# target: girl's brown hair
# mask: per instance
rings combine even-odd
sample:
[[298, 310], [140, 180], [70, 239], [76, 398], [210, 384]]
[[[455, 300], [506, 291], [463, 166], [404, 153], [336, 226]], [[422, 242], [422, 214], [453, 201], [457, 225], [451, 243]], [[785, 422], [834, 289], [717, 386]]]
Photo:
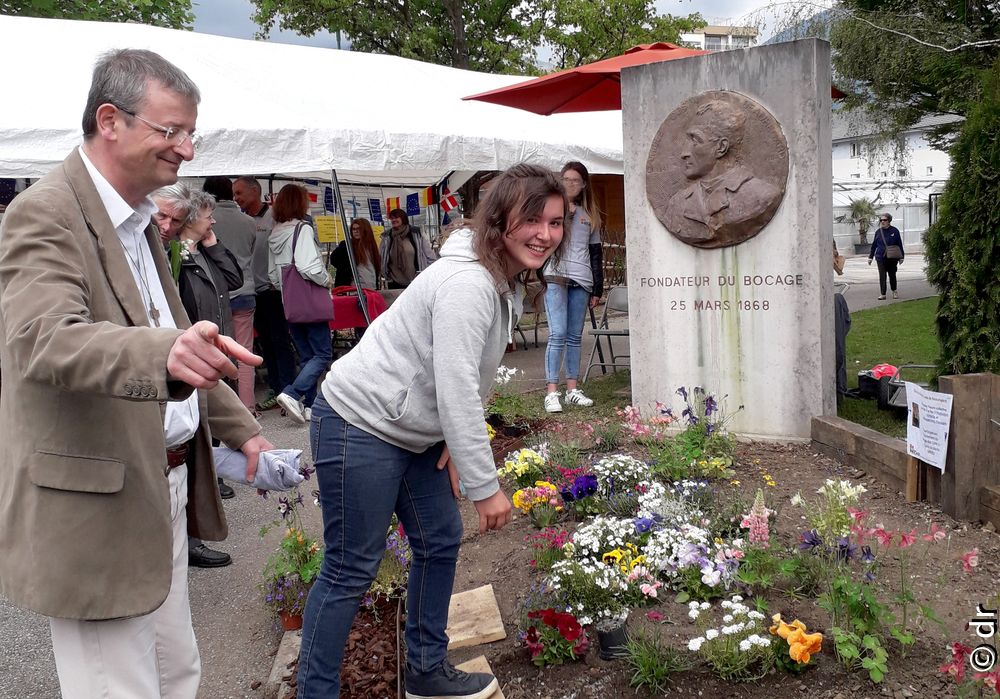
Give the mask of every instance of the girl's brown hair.
[[[503, 239], [506, 234], [515, 230], [527, 219], [541, 214], [550, 197], [557, 196], [563, 201], [564, 212], [569, 208], [565, 193], [555, 174], [549, 169], [535, 165], [522, 163], [512, 167], [498, 176], [479, 205], [473, 221], [473, 248], [478, 258], [494, 279], [501, 293], [508, 289], [513, 276], [507, 270], [505, 249]], [[541, 268], [535, 272], [541, 281]]]
[[364, 218], [358, 218], [351, 222], [351, 227], [353, 230], [354, 225], [358, 225], [361, 232], [361, 236], [359, 240], [355, 240], [352, 235], [350, 238], [355, 261], [356, 264], [364, 264], [370, 262], [373, 266], [377, 276], [381, 274], [381, 261], [378, 249], [375, 242], [374, 233], [370, 222]]
[[287, 184], [281, 188], [273, 203], [272, 208], [273, 219], [275, 223], [282, 223], [297, 219], [303, 219], [309, 211], [309, 200], [307, 191], [304, 187], [294, 184]]
[[[567, 171], [571, 170], [580, 176], [583, 182], [583, 186], [574, 203], [583, 208], [591, 220], [591, 230], [600, 230], [601, 226], [601, 213], [591, 190], [589, 173], [586, 167], [581, 163], [577, 161], [570, 161], [565, 164], [560, 172], [561, 176], [565, 175]], [[564, 239], [569, 239], [566, 235]]]

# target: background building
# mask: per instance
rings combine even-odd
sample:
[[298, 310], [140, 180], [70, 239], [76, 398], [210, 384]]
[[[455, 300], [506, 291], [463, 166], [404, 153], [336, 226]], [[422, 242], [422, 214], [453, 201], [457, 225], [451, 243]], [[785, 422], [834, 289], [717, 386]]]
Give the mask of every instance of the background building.
[[711, 51], [716, 51], [743, 48], [755, 45], [758, 37], [758, 31], [756, 27], [740, 26], [708, 25], [691, 33], [681, 34], [681, 42], [684, 46]]

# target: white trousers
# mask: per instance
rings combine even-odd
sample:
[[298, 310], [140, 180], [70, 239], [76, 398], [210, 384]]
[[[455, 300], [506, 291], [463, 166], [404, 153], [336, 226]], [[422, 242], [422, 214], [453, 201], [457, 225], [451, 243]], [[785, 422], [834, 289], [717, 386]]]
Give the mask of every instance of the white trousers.
[[187, 465], [180, 465], [168, 473], [173, 531], [173, 572], [170, 591], [165, 601], [157, 610], [141, 617], [103, 621], [87, 621], [50, 618], [51, 637], [63, 699], [195, 699], [201, 672], [200, 659], [193, 630], [189, 603], [187, 530], [185, 509], [187, 502]]

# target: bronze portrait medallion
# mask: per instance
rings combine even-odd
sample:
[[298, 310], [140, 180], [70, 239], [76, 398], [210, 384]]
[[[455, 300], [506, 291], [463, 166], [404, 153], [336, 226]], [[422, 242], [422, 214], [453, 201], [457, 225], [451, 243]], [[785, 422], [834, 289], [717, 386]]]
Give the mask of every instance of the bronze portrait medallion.
[[701, 248], [717, 248], [740, 244], [758, 234], [769, 223], [784, 197], [789, 164], [787, 144], [778, 122], [762, 105], [743, 95], [728, 91], [708, 91], [686, 100], [668, 115], [659, 128], [650, 147], [646, 169], [646, 195], [657, 217], [670, 233], [683, 242]]

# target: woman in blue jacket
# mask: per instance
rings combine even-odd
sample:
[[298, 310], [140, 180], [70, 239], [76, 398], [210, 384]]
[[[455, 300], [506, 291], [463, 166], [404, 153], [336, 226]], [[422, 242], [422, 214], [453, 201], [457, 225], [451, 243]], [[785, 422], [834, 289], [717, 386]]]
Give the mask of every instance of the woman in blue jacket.
[[[879, 216], [879, 227], [874, 237], [869, 256], [868, 264], [871, 265], [873, 257], [877, 264], [879, 274], [880, 292], [879, 300], [886, 299], [886, 278], [888, 275], [889, 285], [894, 299], [898, 298], [896, 273], [898, 264], [902, 263], [905, 256], [900, 233], [897, 228], [891, 225], [892, 218], [891, 214], [884, 213]], [[898, 258], [887, 256], [887, 249], [891, 246], [898, 247]]]

